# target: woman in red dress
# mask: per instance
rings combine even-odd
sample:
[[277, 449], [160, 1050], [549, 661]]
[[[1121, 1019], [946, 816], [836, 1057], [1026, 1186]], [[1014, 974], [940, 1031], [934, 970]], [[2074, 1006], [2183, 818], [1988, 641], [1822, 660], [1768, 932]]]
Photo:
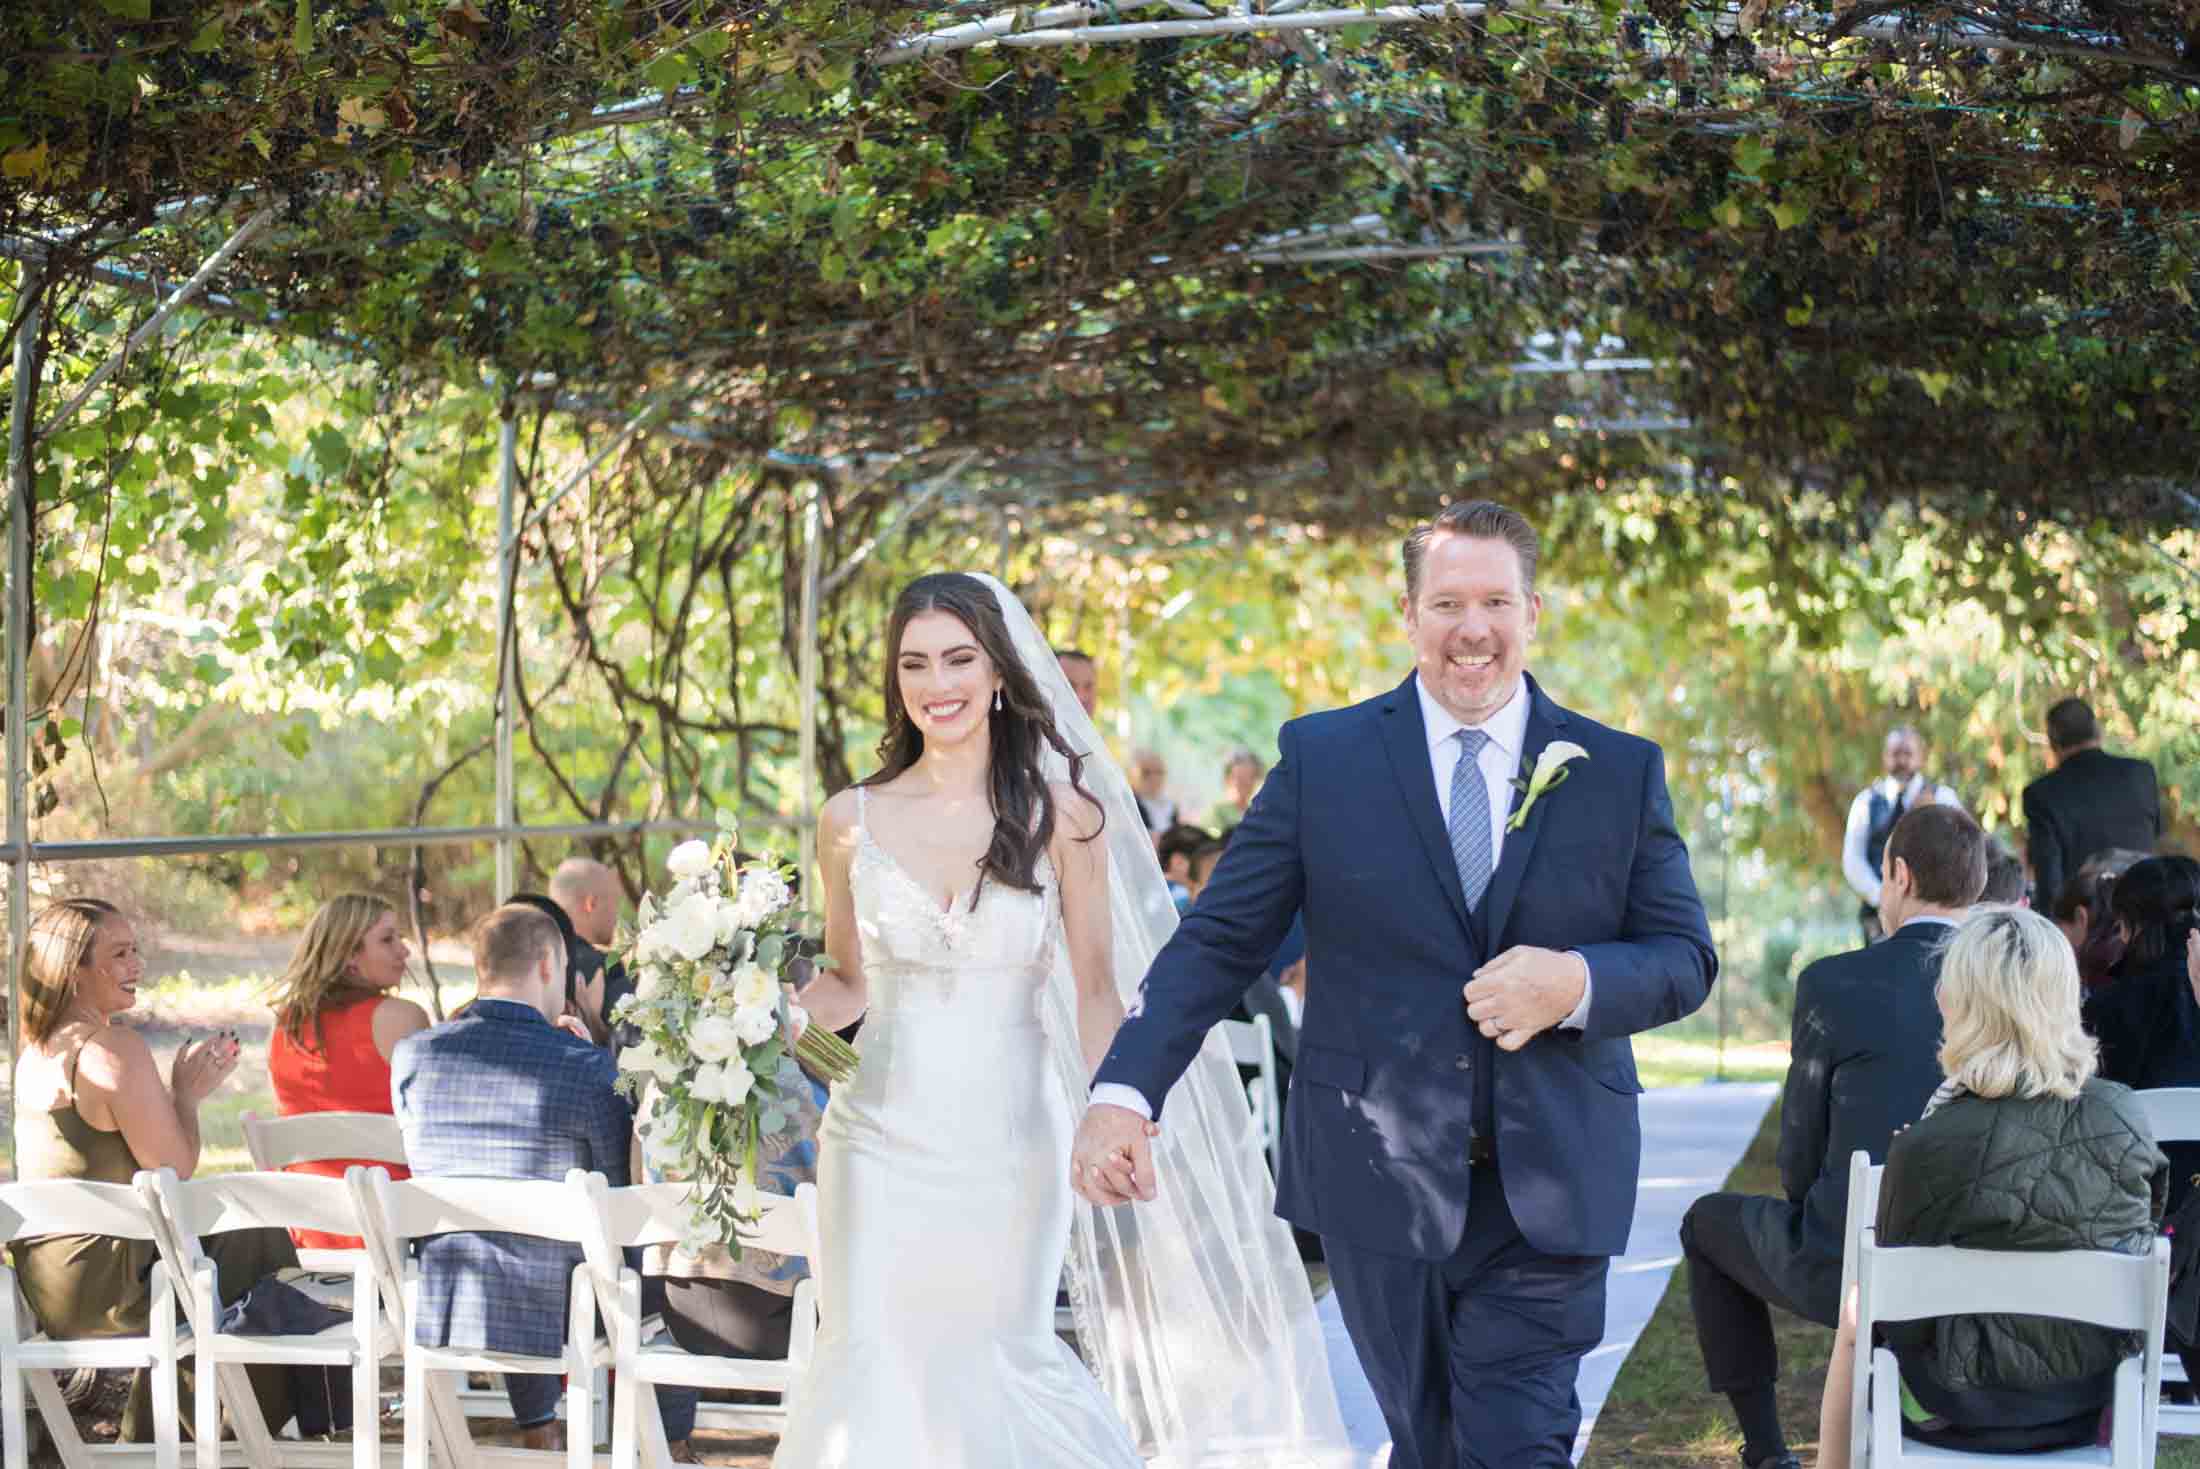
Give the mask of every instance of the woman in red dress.
[[[269, 1070], [279, 1112], [284, 1116], [316, 1112], [393, 1112], [390, 1057], [398, 1040], [430, 1024], [423, 1008], [392, 993], [406, 977], [409, 952], [391, 905], [369, 894], [342, 894], [326, 902], [314, 916], [272, 995], [276, 1022], [270, 1045]], [[308, 1230], [293, 1230], [298, 1248], [357, 1249], [360, 1240]], [[291, 1170], [340, 1177], [348, 1166], [370, 1160], [331, 1160], [294, 1163]], [[393, 1178], [410, 1176], [404, 1167], [390, 1167]]]

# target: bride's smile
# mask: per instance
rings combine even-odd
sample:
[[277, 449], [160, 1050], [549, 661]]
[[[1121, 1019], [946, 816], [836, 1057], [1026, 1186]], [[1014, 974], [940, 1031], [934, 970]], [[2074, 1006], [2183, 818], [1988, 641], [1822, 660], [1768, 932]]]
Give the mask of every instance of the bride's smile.
[[929, 746], [955, 744], [985, 730], [988, 712], [1002, 681], [967, 625], [950, 613], [935, 611], [912, 616], [905, 629], [895, 669], [902, 705]]

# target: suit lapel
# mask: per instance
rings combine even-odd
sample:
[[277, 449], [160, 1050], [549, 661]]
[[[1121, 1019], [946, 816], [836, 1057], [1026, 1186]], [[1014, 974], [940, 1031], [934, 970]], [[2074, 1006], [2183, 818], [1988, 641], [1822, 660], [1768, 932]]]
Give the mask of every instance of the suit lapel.
[[1436, 792], [1426, 729], [1413, 679], [1410, 675], [1381, 705], [1383, 739], [1396, 776], [1400, 784], [1411, 822], [1455, 914], [1471, 936], [1474, 932]]
[[[1483, 931], [1487, 934], [1488, 957], [1501, 953], [1508, 918], [1539, 834], [1547, 818], [1547, 809], [1556, 792], [1548, 792], [1530, 811], [1521, 828], [1506, 832], [1500, 860], [1485, 899]], [[1516, 779], [1524, 783], [1544, 748], [1552, 742], [1566, 721], [1565, 712], [1547, 698], [1533, 680], [1525, 674], [1530, 700], [1530, 710]], [[1519, 809], [1525, 792], [1516, 784], [1508, 811], [1508, 822]]]

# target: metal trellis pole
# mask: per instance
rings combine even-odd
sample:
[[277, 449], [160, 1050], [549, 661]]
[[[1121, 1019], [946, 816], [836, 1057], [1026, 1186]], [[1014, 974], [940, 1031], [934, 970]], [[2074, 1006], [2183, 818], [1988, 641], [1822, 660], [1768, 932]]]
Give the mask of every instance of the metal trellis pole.
[[816, 719], [819, 673], [819, 610], [821, 543], [821, 505], [823, 485], [815, 484], [803, 514], [803, 576], [801, 592], [799, 637], [801, 721], [799, 725], [802, 811], [806, 819], [800, 830], [800, 870], [806, 893], [818, 893], [816, 872], [817, 742]]
[[18, 298], [23, 304], [14, 355], [9, 445], [8, 508], [9, 549], [6, 612], [7, 672], [6, 743], [7, 833], [15, 854], [9, 864], [6, 1053], [8, 1086], [5, 1110], [13, 1177], [13, 1077], [20, 1036], [19, 984], [29, 922], [28, 695], [27, 667], [31, 561], [30, 525], [35, 486], [30, 417], [35, 404], [36, 344], [39, 334], [40, 266], [27, 264], [20, 278]]
[[[513, 743], [516, 702], [516, 588], [519, 547], [514, 527], [517, 468], [517, 418], [509, 402], [501, 421], [498, 490], [499, 597], [497, 626], [499, 683], [495, 706], [495, 824], [504, 830], [516, 825], [516, 796]], [[516, 890], [516, 847], [509, 835], [500, 835], [495, 845], [495, 895], [500, 904]]]

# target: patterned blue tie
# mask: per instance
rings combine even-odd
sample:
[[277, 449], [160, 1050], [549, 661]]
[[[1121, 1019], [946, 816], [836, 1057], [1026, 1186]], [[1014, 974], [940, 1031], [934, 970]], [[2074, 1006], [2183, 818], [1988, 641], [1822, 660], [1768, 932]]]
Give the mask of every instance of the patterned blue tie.
[[1477, 907], [1490, 882], [1494, 869], [1492, 832], [1488, 788], [1479, 766], [1479, 755], [1490, 739], [1482, 729], [1461, 729], [1455, 736], [1462, 749], [1451, 782], [1449, 813], [1449, 836], [1468, 910]]

